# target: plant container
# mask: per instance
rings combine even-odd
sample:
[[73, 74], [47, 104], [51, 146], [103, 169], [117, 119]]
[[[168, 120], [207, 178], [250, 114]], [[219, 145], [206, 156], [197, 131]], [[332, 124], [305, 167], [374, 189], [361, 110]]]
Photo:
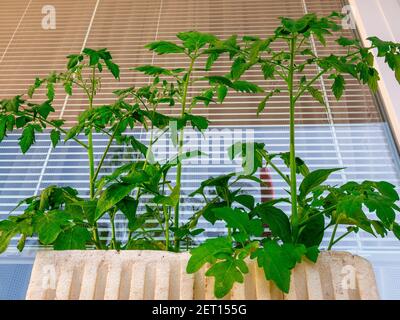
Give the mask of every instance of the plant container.
[[[138, 250], [124, 251], [103, 251], [99, 250], [79, 251], [49, 251], [38, 251], [34, 264], [26, 299], [31, 300], [73, 300], [77, 299], [88, 300], [168, 300], [215, 299], [213, 278], [205, 276], [205, 268], [194, 274], [186, 274], [186, 267], [190, 253], [175, 253], [159, 251]], [[231, 292], [223, 299], [234, 300], [323, 300], [364, 300], [379, 299], [374, 273], [371, 264], [363, 258], [346, 252], [322, 251], [316, 264], [304, 260], [293, 269], [289, 294], [284, 294], [270, 281], [265, 280], [264, 272], [253, 259], [248, 261], [249, 269], [243, 284], [235, 284]]]

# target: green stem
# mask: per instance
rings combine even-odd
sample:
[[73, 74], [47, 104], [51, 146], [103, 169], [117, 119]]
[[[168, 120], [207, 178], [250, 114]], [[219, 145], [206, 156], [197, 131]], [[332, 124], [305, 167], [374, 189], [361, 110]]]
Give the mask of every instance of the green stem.
[[295, 103], [307, 89], [314, 83], [321, 78], [321, 76], [327, 72], [329, 70], [325, 69], [322, 69], [317, 75], [308, 82], [305, 86], [301, 88], [295, 97], [294, 99]]
[[[212, 201], [208, 202], [206, 206], [205, 206], [200, 210], [195, 213], [194, 214], [190, 219], [188, 223], [188, 227], [191, 229], [193, 229], [197, 226], [198, 222], [198, 220], [202, 217], [204, 212], [208, 207], [209, 206], [218, 202], [219, 201], [219, 197], [215, 197]], [[207, 199], [204, 200], [207, 202]]]
[[[340, 222], [337, 222], [334, 227], [330, 240], [327, 250], [329, 250], [327, 251], [331, 250], [331, 249], [334, 244], [334, 240], [337, 230], [339, 223]], [[339, 217], [337, 221], [339, 221]]]
[[111, 214], [110, 213], [110, 218], [112, 230], [112, 234], [111, 247], [113, 249], [117, 249], [116, 233], [115, 228], [115, 212]]
[[[148, 156], [154, 142], [153, 141], [153, 133], [154, 125], [152, 121], [151, 125], [150, 138], [149, 144], [148, 151], [145, 158], [143, 166], [143, 170], [145, 169], [148, 163]], [[139, 185], [136, 195], [136, 201], [138, 202], [141, 195], [141, 188]], [[128, 237], [128, 243], [131, 239], [133, 234], [133, 232], [129, 232]], [[153, 113], [154, 113], [156, 109], [156, 105], [153, 105]], [[147, 107], [146, 108], [147, 110]]]
[[169, 251], [170, 236], [169, 233], [169, 220], [170, 218], [168, 210], [164, 204], [163, 206], [163, 210], [165, 218], [165, 235], [166, 247], [166, 251]]
[[93, 143], [93, 138], [92, 131], [90, 131], [88, 135], [88, 147], [89, 145], [88, 152], [89, 161], [90, 181], [90, 199], [93, 200], [94, 196], [94, 190], [95, 192], [94, 184], [94, 180], [93, 180], [95, 172], [94, 169], [94, 162]]
[[307, 38], [303, 36], [303, 37], [296, 49], [296, 53], [297, 52], [300, 50], [306, 39]]
[[[190, 77], [192, 73], [195, 60], [195, 57], [191, 57], [191, 60], [187, 75], [185, 80], [184, 85], [182, 100], [182, 107], [181, 116], [184, 117], [186, 109], [187, 97], [188, 89], [189, 87]], [[177, 167], [176, 180], [176, 184], [178, 188], [179, 192], [179, 199], [180, 197], [181, 186], [182, 168], [182, 164], [179, 160]], [[181, 128], [179, 136], [178, 159], [180, 159], [183, 152], [183, 148], [184, 128]], [[179, 229], [179, 213], [180, 205], [179, 200], [175, 207], [174, 214], [174, 227]], [[174, 235], [175, 245], [175, 251], [179, 252], [180, 241], [178, 236]]]
[[311, 221], [317, 217], [321, 216], [335, 208], [336, 207], [331, 207], [329, 208], [319, 212], [318, 213], [311, 216], [306, 220], [302, 222], [299, 224], [299, 228], [302, 227], [307, 224]]
[[289, 83], [288, 83], [290, 99], [290, 184], [291, 206], [291, 217], [293, 234], [293, 238], [296, 239], [298, 234], [298, 228], [299, 230], [298, 222], [299, 220], [297, 208], [297, 190], [296, 171], [295, 138], [295, 108], [294, 85], [294, 66], [295, 60], [296, 40], [296, 36], [293, 36], [290, 40], [290, 54], [289, 79]]
[[[226, 206], [230, 208], [231, 208], [231, 204], [232, 205], [229, 199], [229, 191], [226, 187], [225, 189], [225, 193], [224, 191], [225, 196]], [[233, 229], [230, 227], [228, 227], [227, 230], [228, 237], [231, 237]]]
[[[94, 176], [95, 172], [94, 167], [94, 163], [93, 140], [93, 134], [92, 129], [90, 126], [88, 137], [88, 146], [87, 150], [89, 161], [89, 179], [90, 199], [93, 200], [95, 196], [95, 185]], [[88, 96], [89, 98], [89, 110], [92, 110], [93, 106], [93, 101], [95, 94], [95, 67], [92, 67], [92, 74], [91, 81], [92, 85], [91, 92]], [[101, 248], [101, 243], [99, 238], [97, 221], [95, 222], [93, 228], [94, 228], [93, 233], [94, 240], [97, 246]]]
[[108, 143], [100, 161], [96, 170], [93, 177], [93, 181], [95, 182], [100, 172], [102, 166], [105, 160], [110, 148], [118, 130], [119, 126], [124, 118], [122, 118], [113, 132], [109, 139]]
[[331, 246], [332, 247], [341, 240], [347, 236], [355, 230], [350, 230], [348, 231], [339, 237], [334, 241], [333, 242]]
[[268, 153], [266, 151], [262, 153], [264, 154], [263, 155], [267, 165], [270, 165], [286, 183], [290, 186], [290, 179], [274, 164], [269, 157]]

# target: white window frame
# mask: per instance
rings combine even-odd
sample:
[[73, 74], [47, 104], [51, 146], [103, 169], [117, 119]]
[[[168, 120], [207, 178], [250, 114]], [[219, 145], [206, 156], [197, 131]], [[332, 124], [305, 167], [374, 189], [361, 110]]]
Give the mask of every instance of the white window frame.
[[[369, 47], [370, 43], [367, 39], [370, 36], [376, 36], [384, 40], [400, 42], [400, 10], [400, 0], [349, 0], [352, 15], [357, 27], [359, 33], [364, 45]], [[398, 147], [400, 146], [400, 88], [392, 70], [386, 65], [382, 59], [377, 59], [376, 67], [380, 74], [379, 88], [384, 108], [396, 142]]]

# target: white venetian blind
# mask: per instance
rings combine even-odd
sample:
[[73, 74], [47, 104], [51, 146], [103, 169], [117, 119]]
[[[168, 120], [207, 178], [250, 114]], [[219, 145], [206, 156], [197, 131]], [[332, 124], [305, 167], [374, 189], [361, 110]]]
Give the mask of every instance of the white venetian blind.
[[[25, 92], [36, 76], [43, 76], [54, 70], [61, 71], [65, 67], [65, 55], [79, 52], [83, 47], [98, 48], [107, 47], [113, 55], [114, 61], [121, 66], [121, 81], [117, 82], [109, 76], [105, 76], [96, 104], [111, 102], [113, 90], [134, 85], [138, 86], [148, 84], [149, 78], [128, 69], [143, 64], [177, 67], [188, 64], [182, 56], [157, 56], [143, 48], [146, 43], [156, 40], [175, 40], [175, 34], [181, 31], [194, 30], [213, 33], [224, 39], [233, 34], [266, 37], [276, 28], [279, 16], [299, 17], [308, 12], [327, 15], [332, 11], [341, 11], [344, 2], [337, 0], [246, 0], [152, 0], [52, 0], [56, 13], [56, 30], [44, 30], [41, 25], [43, 7], [49, 3], [44, 0], [2, 0], [0, 4], [0, 99]], [[371, 93], [352, 79], [346, 78], [348, 86], [342, 101], [337, 102], [330, 90], [330, 80], [324, 78], [319, 84], [327, 103], [329, 112], [308, 97], [301, 100], [297, 108], [297, 142], [299, 155], [313, 168], [346, 167], [344, 172], [332, 175], [330, 183], [342, 183], [348, 180], [386, 180], [399, 186], [398, 154], [392, 145], [391, 134]], [[36, 143], [26, 156], [22, 156], [18, 147], [17, 135], [12, 134], [0, 146], [0, 218], [4, 218], [20, 199], [39, 193], [44, 187], [54, 184], [75, 186], [84, 197], [88, 195], [86, 154], [77, 144], [68, 143], [52, 150], [47, 134], [39, 135]], [[261, 117], [256, 117], [256, 109], [262, 95], [231, 94], [223, 105], [197, 108], [196, 113], [207, 116], [211, 121], [211, 131], [207, 134], [210, 143], [202, 150], [211, 155], [224, 154], [233, 130], [242, 138], [253, 138], [266, 144], [271, 152], [288, 151], [288, 126], [289, 110], [286, 96], [282, 94], [273, 98]], [[186, 216], [198, 208], [200, 200], [186, 197], [203, 179], [232, 171], [239, 166], [229, 162], [204, 159], [197, 162], [193, 161], [184, 166], [182, 215]], [[337, 249], [373, 251], [378, 250], [398, 251], [400, 246], [393, 237], [378, 241], [362, 233], [342, 242]], [[68, 97], [60, 91], [55, 101], [58, 115], [72, 125], [77, 114], [86, 108], [84, 97], [78, 93]], [[115, 145], [104, 168], [104, 173], [132, 159], [136, 154]], [[312, 41], [308, 45], [320, 56], [344, 53], [331, 36], [326, 47]], [[277, 197], [285, 195], [284, 186], [278, 176], [272, 173], [270, 186], [267, 191]], [[258, 71], [249, 71], [245, 78], [267, 89], [283, 84], [276, 81], [266, 85]], [[201, 135], [187, 137], [187, 148], [192, 150], [204, 145]], [[98, 159], [107, 142], [105, 137], [95, 135], [96, 155]], [[250, 192], [260, 200], [260, 185], [245, 183], [242, 190]], [[229, 63], [226, 58], [216, 64], [215, 70], [221, 74], [227, 73]], [[205, 236], [211, 236], [221, 231], [221, 224], [212, 226], [202, 222], [207, 229]], [[178, 115], [178, 106], [160, 108], [165, 113]], [[200, 82], [189, 93], [196, 94], [207, 85]], [[145, 132], [139, 129], [131, 133], [147, 140]], [[102, 225], [102, 237], [107, 237], [108, 227], [105, 221]], [[346, 37], [354, 37], [353, 30], [343, 30]], [[317, 73], [316, 66], [306, 70], [309, 75]], [[121, 220], [118, 236], [122, 237], [124, 224]], [[33, 248], [38, 245], [34, 239], [28, 244]], [[280, 169], [287, 171], [280, 162]]]

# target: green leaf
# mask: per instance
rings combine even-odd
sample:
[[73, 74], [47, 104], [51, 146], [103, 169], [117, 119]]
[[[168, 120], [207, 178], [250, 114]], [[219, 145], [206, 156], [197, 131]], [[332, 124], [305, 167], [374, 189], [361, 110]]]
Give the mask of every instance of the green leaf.
[[8, 220], [2, 220], [4, 221], [0, 221], [0, 253], [3, 253], [7, 248], [11, 240], [14, 236], [18, 234], [18, 230], [17, 225], [15, 222]]
[[218, 237], [220, 238], [208, 239], [197, 247], [191, 250], [191, 256], [188, 262], [186, 270], [189, 274], [197, 272], [201, 267], [207, 263], [214, 263], [218, 259], [215, 257], [221, 254], [231, 255], [233, 251], [232, 245], [233, 245], [231, 240], [225, 237]]
[[31, 146], [35, 141], [35, 131], [33, 125], [27, 125], [23, 131], [21, 136], [19, 139], [19, 144], [22, 152], [25, 153], [28, 151]]
[[[395, 220], [396, 216], [395, 212], [391, 206], [391, 204], [390, 204], [385, 201], [382, 201], [379, 197], [376, 202], [376, 214], [378, 218], [382, 221], [385, 226], [390, 226]], [[371, 207], [370, 203], [371, 199], [371, 197], [365, 201], [366, 206], [369, 208]]]
[[210, 70], [212, 66], [219, 57], [220, 54], [216, 52], [211, 52], [208, 57], [208, 58], [206, 62], [205, 68], [208, 72]]
[[387, 41], [384, 41], [374, 36], [375, 37], [370, 37], [366, 39], [370, 41], [371, 41], [372, 45], [376, 46], [378, 50], [378, 57], [383, 57], [391, 48], [391, 43]]
[[216, 217], [225, 221], [228, 228], [237, 229], [232, 233], [235, 240], [242, 243], [248, 240], [251, 235], [257, 236], [261, 236], [264, 230], [261, 219], [250, 219], [249, 215], [243, 211], [237, 208], [234, 209], [227, 207], [223, 208], [219, 208], [213, 209]]
[[263, 158], [264, 144], [255, 142], [256, 143], [247, 143], [237, 142], [229, 147], [227, 151], [228, 151], [228, 157], [232, 160], [239, 154], [242, 158], [242, 166], [246, 174], [251, 174], [255, 172], [259, 168], [263, 167]]
[[281, 22], [283, 26], [288, 32], [293, 33], [297, 31], [298, 31], [296, 25], [296, 21], [293, 19], [289, 18], [281, 17]]
[[[378, 89], [378, 83], [380, 79], [379, 74], [376, 69], [373, 68], [369, 68], [368, 74], [369, 73], [367, 82], [369, 87], [373, 93], [376, 93]], [[399, 75], [398, 79], [400, 79], [400, 72]]]
[[53, 146], [53, 148], [55, 148], [59, 142], [61, 137], [61, 135], [60, 131], [59, 131], [55, 129], [53, 129], [50, 134], [51, 141]]
[[235, 80], [239, 79], [248, 68], [248, 66], [246, 63], [245, 59], [241, 58], [243, 57], [237, 57], [232, 64], [230, 75], [231, 74], [231, 79]]
[[204, 130], [208, 128], [209, 121], [206, 117], [200, 116], [196, 116], [191, 114], [187, 114], [187, 118], [191, 123], [192, 127], [198, 129], [199, 131]]
[[257, 85], [247, 81], [241, 80], [237, 80], [232, 83], [232, 88], [237, 91], [241, 92], [252, 93], [256, 93], [263, 92], [263, 89], [262, 89], [258, 86]]
[[261, 218], [263, 223], [267, 224], [273, 235], [280, 238], [283, 242], [288, 243], [292, 242], [291, 228], [289, 220], [287, 215], [280, 209], [273, 206], [267, 202], [258, 205], [255, 209], [254, 212], [258, 214]]
[[292, 264], [288, 266], [292, 269], [296, 264], [301, 262], [303, 257], [307, 252], [307, 251], [306, 247], [302, 244], [283, 243], [285, 244], [282, 244], [282, 247], [290, 259], [291, 263]]
[[317, 89], [311, 86], [309, 86], [308, 85], [307, 90], [316, 101], [317, 101], [321, 104], [325, 106], [326, 106], [326, 104], [322, 92]]
[[191, 158], [200, 157], [205, 155], [207, 155], [199, 150], [191, 150], [185, 152], [179, 156], [177, 155], [173, 157], [164, 165], [163, 166], [161, 170], [164, 172], [168, 169], [179, 163], [180, 163], [184, 160], [191, 159]]
[[177, 128], [178, 130], [184, 128], [186, 125], [187, 121], [190, 121], [191, 125], [192, 125], [193, 129], [196, 129], [200, 131], [204, 130], [208, 128], [209, 121], [206, 117], [193, 115], [194, 114], [185, 113], [183, 117], [179, 119], [178, 120], [178, 124]]
[[[20, 116], [15, 119], [15, 124], [17, 128], [21, 128], [25, 126], [30, 120], [30, 118], [25, 116]], [[0, 131], [1, 133], [1, 128]], [[1, 127], [1, 123], [0, 125]]]
[[81, 207], [83, 211], [83, 213], [88, 222], [93, 225], [95, 222], [95, 214], [97, 205], [97, 201], [95, 200], [92, 201], [90, 200], [86, 201], [84, 201], [81, 205]]
[[36, 89], [38, 89], [41, 85], [44, 82], [39, 78], [35, 78], [35, 80], [34, 84], [29, 87], [28, 91], [27, 95], [28, 93], [29, 98], [32, 98], [34, 93], [35, 93]]
[[52, 82], [48, 81], [46, 86], [47, 90], [47, 96], [49, 101], [53, 101], [55, 96], [55, 92], [54, 83]]
[[53, 243], [57, 239], [58, 235], [62, 232], [64, 226], [69, 223], [69, 215], [65, 211], [59, 210], [53, 210], [41, 215], [34, 220], [39, 237], [40, 242], [46, 245]]
[[210, 178], [206, 180], [202, 181], [200, 187], [190, 194], [189, 196], [192, 197], [197, 194], [199, 194], [203, 195], [204, 193], [204, 189], [207, 187], [227, 187], [227, 184], [230, 179], [236, 174], [232, 173], [231, 174], [219, 176], [214, 178]]
[[[308, 167], [302, 159], [298, 157], [295, 158], [296, 168], [296, 173], [303, 175], [304, 177], [308, 175], [310, 172]], [[283, 153], [279, 154], [279, 156], [284, 162], [287, 167], [290, 168], [290, 152], [285, 152], [287, 153]]]
[[74, 54], [67, 56], [68, 60], [69, 58], [67, 65], [67, 69], [69, 70], [75, 67], [79, 62], [83, 60], [83, 56], [79, 54], [80, 55]]
[[387, 197], [394, 202], [399, 200], [399, 196], [395, 188], [397, 187], [385, 181], [375, 182], [376, 187], [382, 195], [386, 196]]
[[343, 76], [339, 74], [340, 75], [334, 75], [334, 81], [332, 85], [332, 91], [334, 94], [336, 99], [339, 100], [342, 96], [344, 91], [345, 85], [345, 80]]
[[310, 215], [309, 217], [310, 221], [302, 228], [298, 237], [298, 243], [302, 243], [307, 247], [311, 247], [315, 246], [319, 247], [323, 239], [324, 233], [325, 224], [325, 220], [323, 215], [317, 212], [313, 214], [316, 216]]
[[[218, 262], [212, 265], [210, 269], [206, 272], [206, 276], [212, 276], [215, 278], [214, 287], [214, 294], [216, 298], [222, 298], [229, 293], [233, 286], [235, 282], [243, 283], [244, 279], [242, 272], [240, 268], [243, 268], [243, 261], [231, 258], [224, 261]], [[245, 268], [248, 267], [244, 264]], [[248, 269], [244, 271], [248, 271]]]
[[65, 92], [69, 95], [72, 96], [73, 92], [72, 94], [72, 81], [65, 81], [63, 85], [64, 87]]
[[208, 203], [200, 210], [195, 214], [201, 216], [213, 225], [215, 224], [215, 222], [219, 220], [215, 215], [214, 210], [215, 208], [219, 208], [226, 207], [227, 203], [224, 201], [220, 202], [212, 202]]
[[359, 41], [355, 39], [351, 39], [344, 37], [341, 37], [335, 41], [340, 45], [345, 47], [347, 46], [351, 46], [358, 45], [359, 43]]
[[170, 206], [175, 207], [179, 201], [180, 195], [180, 189], [178, 185], [176, 185], [173, 189], [170, 195], [168, 196], [160, 195], [156, 195], [158, 196], [154, 197], [153, 201], [158, 204], [161, 204]]
[[54, 250], [86, 250], [86, 244], [90, 241], [91, 237], [90, 233], [85, 227], [76, 226], [65, 230], [61, 232], [54, 243]]
[[19, 108], [25, 101], [26, 100], [23, 100], [19, 94], [11, 99], [4, 99], [0, 101], [0, 103], [6, 111], [10, 112], [14, 112], [14, 113], [18, 112]]
[[314, 28], [313, 31], [314, 34], [320, 43], [324, 46], [326, 46], [326, 40], [324, 35], [327, 34], [331, 34], [330, 32], [325, 30], [326, 29], [320, 29]]
[[395, 74], [396, 80], [397, 80], [399, 84], [400, 82], [400, 54], [396, 54], [394, 57], [395, 65]]
[[99, 52], [95, 50], [89, 48], [85, 48], [81, 51], [88, 57], [89, 57], [89, 64], [90, 66], [94, 66], [98, 64], [100, 57]]
[[4, 137], [6, 136], [7, 122], [7, 117], [5, 116], [1, 116], [0, 121], [0, 142], [3, 141]]
[[[398, 223], [394, 223], [392, 229], [393, 234], [397, 237], [396, 238], [400, 240], [400, 225]], [[0, 248], [0, 253], [2, 252]], [[1, 245], [1, 240], [0, 243]]]
[[189, 31], [185, 32], [181, 32], [177, 34], [178, 38], [183, 41], [183, 46], [189, 50], [189, 52], [193, 52], [198, 50], [202, 48], [206, 45], [216, 43], [217, 39], [214, 35], [207, 33], [203, 33], [196, 31]]
[[116, 183], [109, 186], [101, 195], [98, 201], [95, 216], [96, 221], [108, 210], [110, 209], [129, 194], [134, 189], [135, 185], [124, 184], [120, 183]]
[[105, 60], [105, 63], [109, 71], [111, 72], [115, 79], [119, 79], [120, 71], [119, 66], [111, 61], [112, 60]]
[[234, 200], [245, 207], [251, 210], [253, 209], [255, 204], [255, 200], [253, 196], [244, 194], [242, 194], [235, 197]]
[[[337, 223], [348, 224], [352, 224], [357, 226], [370, 233], [375, 236], [375, 235], [371, 227], [371, 222], [362, 210], [363, 196], [350, 194], [351, 195], [346, 195], [340, 198], [336, 206], [336, 213], [334, 217]], [[369, 202], [365, 202], [366, 206], [372, 205], [373, 201]]]
[[225, 86], [222, 85], [218, 86], [217, 92], [217, 96], [218, 102], [222, 103], [224, 101], [228, 91], [228, 88]]
[[130, 140], [129, 140], [133, 149], [136, 151], [139, 151], [142, 155], [146, 157], [148, 149], [147, 146], [142, 143], [133, 136], [130, 136]]
[[118, 209], [122, 212], [127, 219], [128, 221], [128, 227], [131, 231], [136, 221], [136, 216], [138, 205], [138, 201], [135, 199], [129, 196], [127, 196], [119, 202], [117, 204]]
[[147, 75], [151, 75], [154, 76], [162, 74], [165, 75], [170, 75], [171, 73], [170, 71], [164, 68], [151, 65], [145, 65], [134, 68], [134, 70], [142, 72]]
[[371, 224], [376, 232], [378, 234], [383, 238], [387, 235], [387, 231], [385, 226], [381, 221], [375, 220], [371, 220]]
[[166, 54], [177, 53], [182, 53], [186, 50], [183, 47], [179, 46], [174, 43], [166, 41], [158, 41], [147, 44], [145, 47], [155, 52], [160, 55]]
[[198, 102], [196, 101], [203, 101], [205, 106], [207, 107], [211, 102], [214, 102], [212, 98], [214, 94], [213, 90], [211, 89], [205, 91], [199, 96], [195, 96], [192, 100], [192, 105], [194, 105]]
[[316, 263], [319, 255], [320, 251], [318, 247], [319, 246], [311, 246], [313, 247], [308, 247], [306, 252], [305, 254], [308, 259], [313, 262]]
[[44, 118], [46, 119], [50, 113], [55, 111], [54, 109], [49, 102], [50, 101], [47, 101], [37, 107], [37, 110], [40, 115]]
[[306, 176], [303, 180], [299, 187], [300, 193], [300, 197], [303, 198], [309, 193], [316, 187], [320, 185], [325, 181], [328, 179], [328, 178], [332, 173], [344, 169], [342, 168], [336, 168], [332, 169], [320, 169], [313, 171]]
[[126, 175], [127, 176], [120, 177], [121, 181], [127, 184], [130, 184], [139, 185], [143, 183], [148, 181], [150, 177], [149, 176], [144, 170], [139, 169], [139, 170], [135, 168], [135, 170], [133, 170]]
[[217, 84], [224, 85], [230, 87], [234, 86], [233, 85], [231, 81], [227, 78], [222, 76], [205, 76], [207, 77], [203, 77], [208, 80], [211, 85]]
[[17, 249], [21, 252], [22, 252], [25, 246], [25, 244], [27, 236], [24, 234], [22, 234], [19, 241], [18, 241], [17, 245]]
[[267, 239], [264, 243], [264, 247], [259, 249], [253, 254], [253, 258], [256, 257], [259, 267], [263, 268], [265, 275], [266, 279], [274, 281], [278, 288], [287, 293], [289, 292], [290, 282], [291, 270], [294, 266], [292, 260], [284, 248], [274, 241]]
[[275, 70], [275, 66], [273, 64], [266, 62], [264, 62], [261, 67], [263, 74], [265, 80], [272, 79], [274, 79]]
[[266, 103], [274, 94], [280, 92], [280, 90], [279, 89], [275, 89], [267, 94], [262, 100], [259, 104], [257, 110], [257, 116], [265, 109]]
[[[116, 180], [118, 178], [123, 174], [128, 172], [135, 168], [136, 168], [136, 166], [140, 164], [140, 162], [134, 163], [136, 162], [129, 162], [131, 163], [127, 163], [115, 169], [111, 174], [106, 176], [106, 175], [102, 177], [103, 180], [110, 181]], [[96, 187], [97, 189], [100, 183], [98, 181], [96, 184]], [[134, 170], [137, 171], [137, 170], [138, 169]]]

